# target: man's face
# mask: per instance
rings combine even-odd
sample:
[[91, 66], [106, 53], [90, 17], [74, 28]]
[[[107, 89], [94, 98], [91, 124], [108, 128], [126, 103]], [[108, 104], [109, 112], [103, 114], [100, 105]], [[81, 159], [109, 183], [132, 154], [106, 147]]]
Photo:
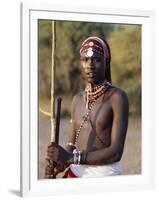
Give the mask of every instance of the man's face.
[[81, 59], [82, 71], [82, 72], [87, 82], [89, 83], [96, 84], [94, 85], [102, 83], [105, 79], [105, 70], [106, 66], [104, 66], [104, 57], [99, 55], [100, 54], [94, 54], [90, 57], [85, 55], [82, 55], [80, 61]]

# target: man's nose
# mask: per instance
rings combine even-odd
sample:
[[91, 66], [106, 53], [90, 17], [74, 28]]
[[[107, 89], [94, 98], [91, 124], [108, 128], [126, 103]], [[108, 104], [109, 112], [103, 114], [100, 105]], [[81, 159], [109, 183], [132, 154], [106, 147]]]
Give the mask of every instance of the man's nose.
[[87, 67], [92, 69], [92, 68], [96, 67], [94, 65], [93, 59], [90, 58], [87, 63]]

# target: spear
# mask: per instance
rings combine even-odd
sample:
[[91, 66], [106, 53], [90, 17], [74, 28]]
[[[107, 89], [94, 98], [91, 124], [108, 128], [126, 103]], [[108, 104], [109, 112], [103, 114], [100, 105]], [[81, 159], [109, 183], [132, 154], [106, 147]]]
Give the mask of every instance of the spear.
[[55, 119], [55, 45], [56, 29], [55, 31], [56, 26], [55, 21], [52, 21], [52, 53], [51, 76], [51, 117], [50, 115], [51, 123], [51, 139], [50, 137], [51, 142], [55, 142], [57, 145], [59, 141], [59, 136], [60, 122], [61, 104], [62, 99], [60, 98], [62, 97], [58, 97], [57, 100], [56, 117]]
[[50, 116], [51, 124], [51, 139], [50, 137], [51, 142], [54, 142], [55, 140], [55, 83], [54, 85], [55, 81], [55, 21], [52, 21], [52, 55], [51, 70], [51, 118]]
[[[55, 31], [56, 26], [55, 21], [52, 21], [52, 42], [51, 65], [51, 99], [50, 108], [51, 112], [48, 112], [39, 107], [40, 112], [47, 116], [51, 117], [50, 118], [51, 129], [50, 134], [50, 141], [51, 143], [55, 142], [57, 145], [59, 142], [59, 136], [60, 122], [61, 104], [62, 99], [61, 97], [57, 98], [56, 119], [55, 116], [55, 49], [56, 29]], [[56, 162], [50, 160], [50, 164], [52, 164], [53, 168], [53, 178], [56, 178], [55, 173]]]
[[[51, 122], [51, 130], [50, 137], [51, 135], [50, 139], [52, 143], [53, 142], [55, 141], [55, 21], [52, 21], [52, 54], [51, 71], [51, 114], [50, 118]], [[56, 178], [55, 173], [56, 162], [52, 161], [50, 161], [53, 167], [53, 178]]]
[[[60, 122], [61, 104], [62, 99], [60, 98], [61, 97], [57, 98], [57, 104], [56, 115], [56, 119], [55, 116], [55, 49], [56, 29], [55, 31], [56, 26], [55, 21], [52, 21], [52, 56], [51, 73], [51, 118], [50, 116], [51, 122], [51, 139], [50, 137], [51, 142], [55, 142], [57, 145], [59, 141], [59, 136]], [[56, 178], [55, 172], [56, 162], [52, 161], [53, 169], [53, 178]]]

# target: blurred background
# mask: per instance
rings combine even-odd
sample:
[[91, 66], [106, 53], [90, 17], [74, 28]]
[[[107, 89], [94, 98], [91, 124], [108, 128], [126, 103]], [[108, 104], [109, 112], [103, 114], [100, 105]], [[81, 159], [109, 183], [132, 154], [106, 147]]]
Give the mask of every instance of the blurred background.
[[[111, 58], [112, 56], [111, 64], [112, 84], [122, 88], [128, 94], [130, 110], [129, 117], [129, 122], [127, 134], [123, 156], [121, 161], [122, 171], [123, 175], [141, 174], [141, 91], [141, 26], [139, 25], [119, 24], [83, 22], [55, 21], [55, 26], [55, 72], [55, 100], [58, 96], [62, 96], [62, 106], [60, 130], [60, 139], [59, 143], [63, 146], [66, 146], [69, 131], [70, 111], [72, 98], [74, 94], [85, 88], [85, 83], [80, 71], [80, 61], [79, 50], [83, 40], [90, 36], [97, 36], [102, 37], [107, 40], [111, 50]], [[38, 20], [38, 94], [39, 108], [50, 113], [51, 85], [51, 76], [52, 32], [52, 21], [46, 20]], [[38, 177], [42, 180], [44, 177], [44, 173], [46, 153], [47, 146], [50, 141], [50, 118], [41, 112], [39, 112], [38, 123], [38, 148], [39, 152]]]

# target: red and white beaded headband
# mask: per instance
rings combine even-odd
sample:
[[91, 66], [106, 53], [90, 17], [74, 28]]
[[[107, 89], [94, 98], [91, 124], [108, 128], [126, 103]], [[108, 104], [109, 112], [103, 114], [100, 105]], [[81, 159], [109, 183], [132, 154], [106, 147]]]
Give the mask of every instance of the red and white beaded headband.
[[95, 53], [93, 52], [100, 54], [106, 58], [106, 59], [110, 60], [110, 54], [108, 48], [105, 43], [101, 38], [94, 36], [88, 38], [82, 43], [80, 51], [81, 56], [83, 52], [84, 53], [85, 52], [88, 57], [90, 57]]

